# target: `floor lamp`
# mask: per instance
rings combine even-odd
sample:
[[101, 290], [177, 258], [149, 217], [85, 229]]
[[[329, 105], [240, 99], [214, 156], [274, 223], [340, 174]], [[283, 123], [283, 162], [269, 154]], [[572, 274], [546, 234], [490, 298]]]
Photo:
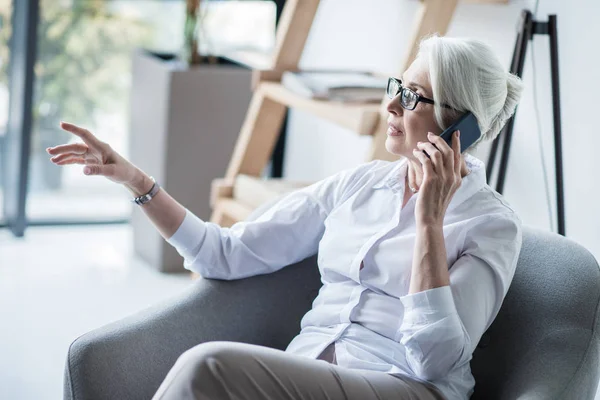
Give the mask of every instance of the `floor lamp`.
[[[534, 35], [548, 35], [550, 40], [550, 57], [552, 92], [554, 136], [556, 190], [557, 200], [557, 213], [558, 233], [565, 236], [564, 206], [563, 187], [562, 156], [561, 128], [558, 53], [557, 22], [556, 15], [550, 15], [547, 22], [534, 21], [532, 13], [528, 10], [523, 10], [519, 24], [518, 33], [512, 59], [510, 72], [522, 78], [525, 57], [529, 41], [533, 39]], [[487, 178], [489, 183], [491, 178], [500, 139], [503, 139], [503, 143], [498, 176], [496, 184], [496, 191], [502, 194], [511, 142], [515, 115], [510, 119], [500, 135], [493, 141], [487, 166]]]

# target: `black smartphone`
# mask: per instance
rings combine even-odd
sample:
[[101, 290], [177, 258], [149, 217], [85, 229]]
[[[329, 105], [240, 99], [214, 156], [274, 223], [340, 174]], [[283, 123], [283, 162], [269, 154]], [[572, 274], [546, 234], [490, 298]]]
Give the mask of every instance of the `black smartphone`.
[[475, 142], [480, 137], [481, 133], [479, 126], [475, 117], [471, 112], [467, 112], [454, 123], [441, 133], [440, 136], [447, 142], [450, 147], [452, 147], [452, 135], [456, 130], [460, 130], [460, 138], [461, 152], [463, 152]]

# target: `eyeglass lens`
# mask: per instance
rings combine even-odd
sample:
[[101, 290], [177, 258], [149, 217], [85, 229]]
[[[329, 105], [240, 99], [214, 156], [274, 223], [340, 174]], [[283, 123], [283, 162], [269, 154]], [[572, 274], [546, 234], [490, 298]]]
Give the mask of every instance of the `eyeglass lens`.
[[416, 93], [409, 89], [401, 87], [396, 80], [390, 80], [388, 86], [388, 95], [391, 99], [396, 96], [401, 89], [402, 91], [400, 98], [400, 103], [404, 108], [411, 109], [415, 107], [417, 99]]

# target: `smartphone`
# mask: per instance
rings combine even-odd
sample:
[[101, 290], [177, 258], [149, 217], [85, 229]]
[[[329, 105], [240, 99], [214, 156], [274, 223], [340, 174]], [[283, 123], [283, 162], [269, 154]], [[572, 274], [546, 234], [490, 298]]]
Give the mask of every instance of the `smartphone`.
[[452, 147], [452, 135], [456, 130], [460, 130], [460, 144], [461, 152], [463, 152], [467, 149], [482, 135], [475, 117], [471, 112], [467, 112], [454, 123], [441, 133], [440, 136], [447, 142], [450, 147]]

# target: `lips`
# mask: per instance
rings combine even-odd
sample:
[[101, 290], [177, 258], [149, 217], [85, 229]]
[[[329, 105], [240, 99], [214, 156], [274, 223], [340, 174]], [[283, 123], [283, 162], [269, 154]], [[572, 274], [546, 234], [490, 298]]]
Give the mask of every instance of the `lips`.
[[400, 136], [404, 134], [400, 129], [396, 128], [393, 124], [389, 123], [388, 122], [388, 127], [387, 134], [390, 136]]

